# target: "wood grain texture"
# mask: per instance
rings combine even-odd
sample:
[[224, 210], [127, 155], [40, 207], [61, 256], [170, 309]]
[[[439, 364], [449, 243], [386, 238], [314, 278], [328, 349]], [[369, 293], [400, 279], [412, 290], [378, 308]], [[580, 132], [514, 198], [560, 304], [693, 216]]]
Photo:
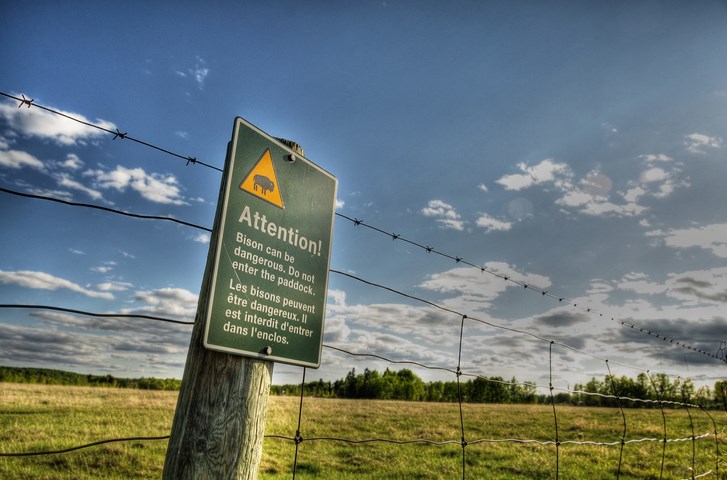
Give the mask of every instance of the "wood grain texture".
[[228, 156], [222, 180], [212, 236], [183, 378], [174, 418], [162, 478], [170, 480], [199, 479], [230, 479], [251, 480], [256, 479], [261, 456], [268, 405], [268, 400], [273, 368], [272, 362], [232, 355], [205, 349], [203, 345], [205, 318], [221, 215], [222, 196], [230, 159], [228, 145]]

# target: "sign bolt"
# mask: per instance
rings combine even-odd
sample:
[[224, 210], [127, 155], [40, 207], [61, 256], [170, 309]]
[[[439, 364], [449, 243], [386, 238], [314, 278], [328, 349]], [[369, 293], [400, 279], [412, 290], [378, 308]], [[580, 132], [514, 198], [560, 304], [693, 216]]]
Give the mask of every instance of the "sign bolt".
[[271, 355], [272, 353], [272, 347], [270, 346], [266, 346], [262, 351], [263, 354], [267, 355]]

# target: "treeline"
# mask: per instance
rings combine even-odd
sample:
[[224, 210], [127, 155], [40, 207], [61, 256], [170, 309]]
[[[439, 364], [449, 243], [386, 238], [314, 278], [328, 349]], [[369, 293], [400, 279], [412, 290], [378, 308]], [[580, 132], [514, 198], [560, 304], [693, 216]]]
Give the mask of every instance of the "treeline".
[[[409, 369], [394, 371], [387, 369], [382, 373], [367, 369], [360, 373], [353, 369], [344, 378], [333, 382], [321, 380], [306, 383], [304, 395], [331, 398], [397, 400], [441, 402], [458, 402], [460, 392], [464, 403], [551, 403], [590, 406], [657, 408], [659, 400], [694, 404], [727, 410], [727, 380], [716, 382], [713, 389], [706, 387], [696, 389], [691, 379], [672, 379], [663, 373], [650, 377], [643, 372], [635, 378], [606, 376], [603, 381], [593, 378], [585, 384], [574, 384], [573, 393], [554, 390], [552, 401], [549, 394], [537, 393], [536, 385], [531, 382], [518, 382], [514, 377], [507, 381], [500, 377], [479, 377], [460, 382], [459, 387], [456, 381], [439, 381], [426, 383]], [[300, 384], [272, 385], [270, 394], [300, 396]], [[646, 400], [654, 400], [654, 403], [637, 402], [625, 399], [625, 397]]]
[[[583, 393], [565, 394], [569, 403], [591, 406], [618, 406], [645, 407], [658, 405], [619, 399], [610, 397], [624, 397], [647, 400], [677, 402], [727, 409], [727, 380], [716, 381], [713, 389], [706, 387], [696, 389], [691, 379], [684, 379], [678, 378], [671, 380], [667, 374], [658, 374], [651, 376], [641, 372], [635, 379], [626, 376], [616, 377], [606, 376], [603, 381], [593, 378], [585, 384], [575, 384], [573, 390], [577, 392], [595, 393], [600, 395], [590, 395]], [[563, 397], [562, 393], [555, 397]]]
[[[514, 378], [507, 382], [501, 377], [477, 378], [460, 381], [459, 387], [456, 381], [445, 382], [439, 381], [425, 383], [422, 379], [409, 369], [394, 371], [387, 369], [383, 373], [367, 369], [357, 374], [355, 369], [350, 370], [345, 378], [334, 382], [319, 380], [305, 384], [305, 395], [311, 396], [356, 399], [398, 400], [440, 402], [457, 402], [461, 393], [464, 402], [473, 403], [537, 403], [536, 384], [526, 382], [521, 384]], [[300, 395], [300, 385], [272, 385], [271, 394], [278, 395]]]
[[51, 369], [20, 367], [8, 367], [0, 366], [0, 382], [24, 383], [54, 385], [83, 386], [119, 388], [132, 388], [148, 390], [180, 390], [181, 381], [173, 378], [163, 379], [142, 377], [137, 379], [119, 378], [109, 375], [88, 375]]
[[[332, 398], [395, 400], [439, 402], [458, 402], [461, 393], [462, 402], [473, 403], [551, 403], [550, 395], [537, 392], [536, 385], [531, 382], [518, 382], [514, 377], [507, 381], [498, 376], [461, 380], [458, 386], [456, 381], [438, 381], [426, 383], [410, 369], [394, 371], [387, 369], [383, 373], [367, 369], [360, 373], [353, 369], [348, 372], [346, 377], [332, 382], [321, 380], [306, 383], [304, 393], [308, 396]], [[641, 372], [636, 378], [606, 376], [602, 381], [594, 378], [584, 384], [576, 383], [571, 392], [553, 391], [553, 400], [559, 404], [590, 406], [656, 408], [659, 400], [693, 404], [727, 410], [727, 380], [716, 381], [713, 388], [703, 387], [696, 389], [691, 379], [671, 379], [668, 375], [658, 374], [651, 376]], [[27, 383], [54, 385], [88, 386], [178, 391], [181, 385], [181, 380], [171, 378], [163, 379], [142, 377], [137, 379], [119, 378], [109, 375], [89, 375], [51, 369], [0, 366], [0, 382]], [[271, 395], [300, 395], [300, 384], [271, 385]], [[655, 401], [650, 403], [632, 401], [627, 398]]]

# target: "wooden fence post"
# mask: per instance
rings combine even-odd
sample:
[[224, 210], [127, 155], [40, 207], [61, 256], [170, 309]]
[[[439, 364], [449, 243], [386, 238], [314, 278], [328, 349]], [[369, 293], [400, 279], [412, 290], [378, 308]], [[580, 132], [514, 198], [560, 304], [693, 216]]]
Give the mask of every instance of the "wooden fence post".
[[[261, 458], [273, 366], [272, 362], [228, 354], [205, 349], [203, 343], [206, 312], [222, 207], [221, 201], [230, 159], [228, 151], [221, 187], [207, 262], [200, 292], [197, 311], [189, 348], [180, 392], [176, 408], [164, 466], [163, 480], [205, 479], [224, 480], [256, 480]], [[279, 139], [302, 155], [302, 148], [293, 142]]]

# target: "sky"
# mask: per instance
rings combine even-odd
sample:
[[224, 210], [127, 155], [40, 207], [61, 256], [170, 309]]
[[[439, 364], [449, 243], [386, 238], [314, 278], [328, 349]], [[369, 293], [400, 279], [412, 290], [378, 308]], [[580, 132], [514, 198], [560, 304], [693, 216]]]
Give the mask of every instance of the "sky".
[[[221, 168], [235, 117], [240, 116], [271, 135], [297, 141], [309, 159], [339, 179], [335, 211], [465, 261], [458, 262], [335, 217], [330, 268], [467, 314], [462, 332], [461, 371], [568, 388], [594, 377], [665, 373], [710, 386], [727, 376], [725, 362], [664, 340], [668, 338], [716, 356], [727, 339], [727, 142], [727, 5], [723, 2], [508, 2], [352, 1], [348, 2], [61, 2], [0, 2], [0, 88], [2, 92]], [[169, 222], [139, 219], [0, 193], [0, 303], [56, 306], [98, 313], [136, 313], [193, 321], [211, 236], [207, 231]], [[170, 216], [211, 229], [221, 173], [2, 96], [0, 100], [0, 184], [2, 188], [149, 215]], [[127, 377], [182, 377], [191, 330], [189, 326], [129, 318], [101, 318], [39, 309], [0, 308], [0, 363]], [[330, 273], [324, 344], [349, 351], [456, 370], [462, 317], [338, 273]], [[306, 378], [340, 379], [350, 370], [411, 368], [425, 380], [456, 380], [452, 373], [349, 355], [324, 347], [321, 367]], [[274, 383], [300, 383], [302, 368], [276, 363]]]

